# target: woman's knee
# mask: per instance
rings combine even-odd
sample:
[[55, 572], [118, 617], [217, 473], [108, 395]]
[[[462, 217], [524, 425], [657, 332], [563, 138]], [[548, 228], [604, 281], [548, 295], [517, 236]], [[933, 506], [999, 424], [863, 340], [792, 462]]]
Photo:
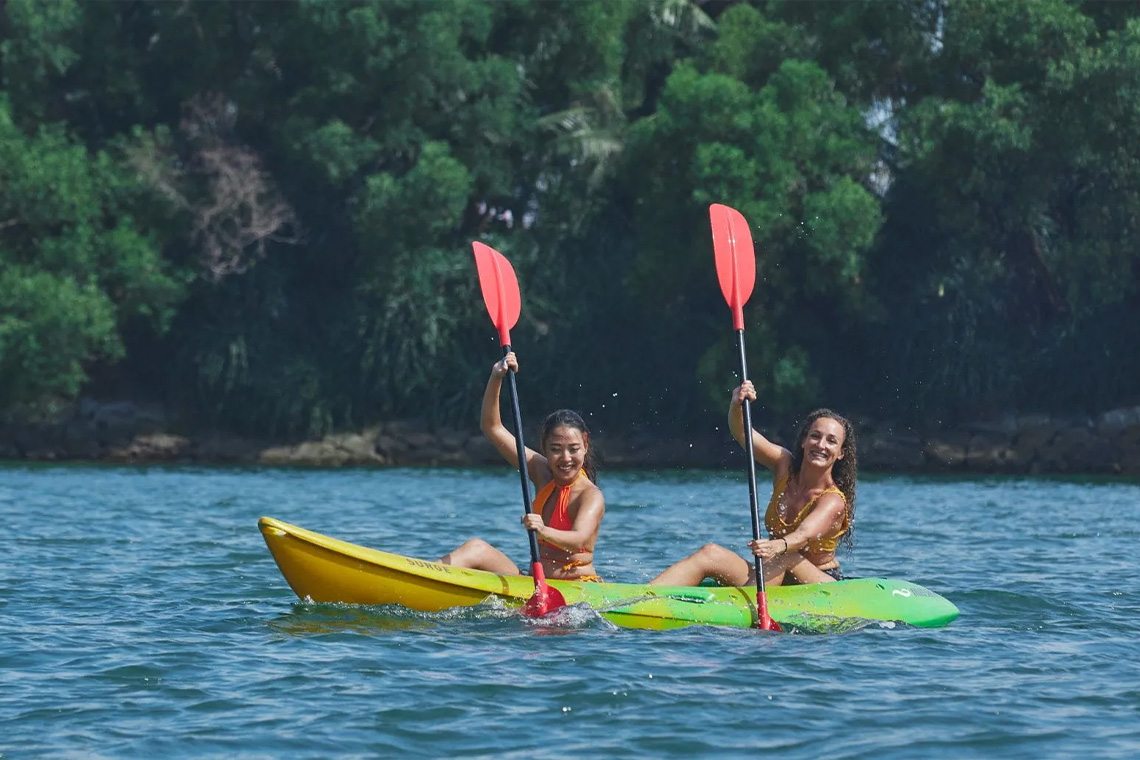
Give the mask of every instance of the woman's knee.
[[480, 538], [475, 537], [468, 539], [440, 559], [441, 563], [463, 566], [470, 566], [479, 562], [495, 551], [490, 544]]
[[795, 578], [798, 583], [803, 584], [809, 584], [834, 582], [836, 579], [813, 564], [809, 561], [800, 557], [800, 561], [791, 563], [788, 568], [788, 574]]
[[696, 551], [693, 556], [705, 561], [716, 561], [723, 557], [728, 551], [723, 547], [715, 543], [709, 542]]
[[482, 553], [491, 548], [491, 545], [481, 538], [474, 537], [468, 539], [459, 546], [455, 551], [462, 551], [466, 553]]

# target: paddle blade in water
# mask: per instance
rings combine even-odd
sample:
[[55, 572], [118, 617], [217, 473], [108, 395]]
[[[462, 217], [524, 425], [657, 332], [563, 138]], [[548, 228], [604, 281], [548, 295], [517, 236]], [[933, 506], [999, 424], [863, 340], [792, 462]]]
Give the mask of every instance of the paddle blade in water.
[[565, 599], [561, 592], [549, 586], [546, 581], [543, 567], [540, 562], [535, 562], [532, 566], [532, 575], [535, 581], [535, 592], [527, 601], [523, 608], [523, 613], [530, 617], [541, 617], [567, 605]]
[[481, 290], [488, 313], [499, 332], [501, 343], [505, 346], [510, 344], [509, 330], [517, 323], [521, 310], [521, 296], [516, 276], [512, 266], [504, 256], [492, 248], [480, 242], [472, 242]]
[[769, 616], [766, 593], [760, 592], [757, 598], [757, 618], [755, 627], [767, 631], [780, 632], [783, 630], [778, 623]]
[[717, 273], [722, 293], [732, 312], [735, 330], [744, 330], [743, 307], [751, 295], [754, 287], [756, 270], [753, 242], [747, 221], [738, 211], [722, 204], [712, 204], [709, 208]]

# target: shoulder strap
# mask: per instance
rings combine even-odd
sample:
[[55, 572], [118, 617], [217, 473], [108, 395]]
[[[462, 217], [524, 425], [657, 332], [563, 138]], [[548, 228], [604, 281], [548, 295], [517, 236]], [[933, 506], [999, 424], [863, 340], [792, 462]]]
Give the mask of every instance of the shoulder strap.
[[[545, 484], [538, 492], [535, 497], [532, 507], [532, 511], [541, 515], [544, 508], [551, 495], [557, 487], [553, 479]], [[574, 481], [559, 491], [559, 500], [564, 508], [568, 502], [570, 489], [577, 481], [581, 477], [585, 476], [585, 470], [580, 470]]]
[[813, 498], [805, 508], [805, 509], [809, 509], [818, 499], [824, 495], [834, 493], [839, 495], [846, 505], [846, 497], [842, 490], [835, 486], [833, 487], [823, 490]]
[[551, 480], [538, 491], [532, 505], [532, 511], [540, 515], [546, 503], [556, 487], [555, 481]]

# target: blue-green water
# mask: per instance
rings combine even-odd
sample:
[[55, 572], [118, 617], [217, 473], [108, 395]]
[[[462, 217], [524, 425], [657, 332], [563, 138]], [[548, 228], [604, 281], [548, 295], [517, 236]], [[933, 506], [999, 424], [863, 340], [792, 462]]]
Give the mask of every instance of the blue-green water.
[[[859, 488], [856, 548], [843, 556], [847, 574], [910, 578], [953, 600], [963, 613], [950, 627], [934, 630], [873, 626], [842, 634], [793, 636], [706, 627], [659, 633], [619, 629], [586, 613], [559, 628], [492, 611], [430, 615], [300, 603], [284, 583], [255, 525], [263, 513], [365, 545], [432, 559], [470, 535], [482, 535], [525, 562], [527, 542], [518, 527], [518, 480], [509, 469], [321, 471], [9, 466], [0, 471], [0, 757], [664, 757], [901, 758], [1130, 758], [1140, 756], [1140, 587], [1135, 556], [1140, 485], [1126, 482], [998, 478], [977, 479], [866, 478]], [[602, 473], [608, 508], [598, 553], [600, 571], [610, 580], [642, 581], [709, 539], [741, 548], [751, 532], [743, 477], [730, 473]]]

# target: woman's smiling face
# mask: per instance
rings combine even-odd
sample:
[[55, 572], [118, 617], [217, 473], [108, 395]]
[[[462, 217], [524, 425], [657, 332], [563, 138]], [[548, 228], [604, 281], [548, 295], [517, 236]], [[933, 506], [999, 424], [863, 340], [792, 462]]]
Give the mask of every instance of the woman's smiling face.
[[588, 444], [586, 437], [581, 430], [568, 426], [557, 426], [551, 430], [543, 445], [543, 452], [547, 459], [554, 480], [561, 485], [572, 483], [584, 465]]
[[819, 467], [828, 467], [844, 457], [843, 446], [845, 439], [845, 431], [843, 426], [839, 421], [829, 417], [820, 417], [814, 421], [805, 436], [802, 445], [803, 461]]

